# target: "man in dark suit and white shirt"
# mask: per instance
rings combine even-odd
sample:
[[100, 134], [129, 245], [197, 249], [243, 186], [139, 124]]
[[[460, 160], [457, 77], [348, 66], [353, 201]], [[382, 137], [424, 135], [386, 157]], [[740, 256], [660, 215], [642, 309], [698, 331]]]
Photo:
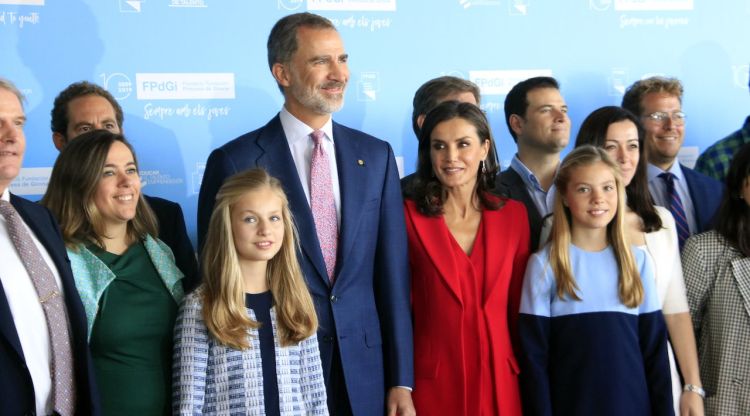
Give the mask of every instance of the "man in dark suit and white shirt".
[[[719, 205], [724, 187], [719, 181], [697, 172], [677, 162], [678, 153], [684, 141], [685, 129], [685, 115], [682, 110], [683, 86], [678, 79], [656, 76], [637, 81], [626, 90], [622, 102], [622, 106], [632, 112], [641, 119], [645, 130], [645, 145], [649, 163], [648, 168], [649, 189], [655, 204], [670, 209], [676, 222], [680, 247], [688, 236], [712, 229], [713, 219]], [[681, 204], [681, 210], [676, 214], [674, 202], [677, 198]], [[670, 185], [676, 195], [668, 193]]]
[[8, 81], [0, 78], [0, 415], [40, 414], [84, 415], [100, 413], [95, 400], [92, 371], [86, 337], [86, 320], [82, 304], [75, 286], [64, 244], [55, 220], [46, 208], [10, 193], [9, 185], [19, 174], [25, 149], [23, 98], [18, 89]]
[[543, 218], [552, 212], [554, 200], [554, 188], [553, 183], [560, 161], [560, 154], [569, 141], [570, 131], [570, 122], [567, 105], [560, 92], [558, 83], [554, 78], [541, 76], [530, 78], [515, 85], [507, 94], [504, 105], [506, 122], [518, 149], [508, 169], [500, 173], [496, 186], [497, 192], [502, 195], [523, 202], [527, 209], [530, 231], [530, 249], [533, 253], [538, 249]]
[[[58, 94], [54, 102], [51, 117], [52, 138], [56, 148], [60, 150], [71, 140], [87, 131], [103, 129], [122, 134], [124, 118], [122, 108], [113, 96], [105, 89], [98, 85], [85, 81], [71, 84]], [[156, 215], [158, 222], [159, 239], [169, 246], [175, 257], [175, 263], [185, 276], [184, 287], [186, 292], [193, 290], [200, 282], [195, 253], [188, 236], [181, 207], [176, 203], [163, 198], [144, 195], [144, 197]]]
[[264, 126], [238, 138], [213, 151], [208, 159], [199, 197], [198, 215], [199, 245], [203, 243], [217, 191], [225, 179], [237, 172], [254, 167], [263, 167], [283, 183], [300, 236], [299, 260], [319, 316], [318, 337], [331, 414], [336, 415], [415, 415], [410, 392], [413, 382], [413, 351], [406, 235], [399, 181], [394, 155], [388, 143], [332, 121], [331, 114], [341, 108], [349, 75], [346, 53], [340, 35], [328, 19], [309, 13], [299, 13], [284, 17], [275, 24], [268, 39], [268, 61], [271, 72], [286, 99], [280, 113]]

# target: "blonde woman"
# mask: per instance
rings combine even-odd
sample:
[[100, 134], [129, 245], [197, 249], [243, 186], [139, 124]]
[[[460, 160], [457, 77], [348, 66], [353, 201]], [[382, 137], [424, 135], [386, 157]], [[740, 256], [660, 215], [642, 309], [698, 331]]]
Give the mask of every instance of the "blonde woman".
[[251, 169], [229, 178], [219, 190], [202, 255], [203, 284], [193, 293], [187, 296], [180, 310], [175, 327], [173, 412], [178, 415], [217, 414], [227, 412], [250, 415], [327, 415], [326, 394], [316, 334], [317, 320], [312, 300], [302, 276], [296, 256], [295, 232], [287, 199], [279, 182], [261, 169]]
[[653, 278], [653, 270], [643, 251], [626, 243], [624, 220], [625, 206], [624, 188], [618, 167], [603, 150], [589, 145], [574, 149], [563, 161], [555, 180], [557, 191], [553, 214], [554, 218], [549, 245], [529, 259], [522, 292], [519, 325], [522, 348], [522, 385], [524, 389], [524, 414], [605, 415], [670, 415], [674, 414], [666, 344], [666, 331]]

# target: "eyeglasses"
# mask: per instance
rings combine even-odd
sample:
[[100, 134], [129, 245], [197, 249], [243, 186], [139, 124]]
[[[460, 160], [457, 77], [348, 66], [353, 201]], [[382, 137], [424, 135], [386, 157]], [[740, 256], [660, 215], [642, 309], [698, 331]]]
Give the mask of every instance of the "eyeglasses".
[[664, 124], [666, 121], [671, 119], [672, 124], [680, 126], [685, 124], [686, 113], [678, 111], [671, 114], [664, 112], [654, 112], [643, 117], [647, 120], [655, 123]]

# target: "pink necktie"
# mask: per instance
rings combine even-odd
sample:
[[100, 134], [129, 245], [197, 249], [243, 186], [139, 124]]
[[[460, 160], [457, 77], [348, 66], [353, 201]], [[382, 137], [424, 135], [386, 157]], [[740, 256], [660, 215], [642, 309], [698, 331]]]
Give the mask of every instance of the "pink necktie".
[[73, 415], [75, 411], [75, 387], [72, 348], [71, 349], [66, 308], [59, 288], [52, 273], [14, 207], [8, 201], [0, 200], [0, 213], [5, 218], [11, 239], [28, 273], [35, 288], [44, 312], [52, 350], [50, 371], [52, 380], [52, 393], [54, 410], [64, 416]]
[[334, 200], [329, 160], [327, 155], [323, 148], [322, 142], [325, 136], [324, 132], [320, 130], [315, 130], [310, 135], [314, 143], [311, 161], [310, 184], [310, 204], [323, 257], [330, 282], [333, 283], [337, 255], [338, 233], [337, 213]]

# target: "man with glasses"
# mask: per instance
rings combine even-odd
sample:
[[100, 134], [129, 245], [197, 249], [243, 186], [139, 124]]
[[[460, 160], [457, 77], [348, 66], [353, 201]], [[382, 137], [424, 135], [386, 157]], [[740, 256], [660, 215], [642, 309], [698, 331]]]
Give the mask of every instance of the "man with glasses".
[[686, 116], [681, 107], [683, 86], [676, 78], [651, 77], [636, 82], [627, 89], [623, 98], [622, 106], [637, 115], [643, 124], [645, 132], [645, 144], [649, 162], [648, 167], [649, 189], [656, 204], [669, 208], [675, 218], [680, 247], [688, 236], [711, 229], [714, 216], [721, 199], [722, 184], [716, 180], [675, 162], [684, 140]]

